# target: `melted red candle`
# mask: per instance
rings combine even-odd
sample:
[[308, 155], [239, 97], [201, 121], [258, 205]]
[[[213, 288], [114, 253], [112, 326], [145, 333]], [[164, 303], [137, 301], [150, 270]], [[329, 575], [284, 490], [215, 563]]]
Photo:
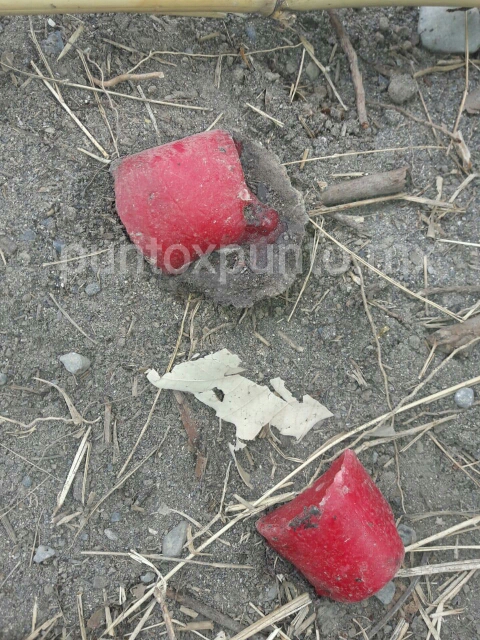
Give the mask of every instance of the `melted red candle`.
[[258, 521], [257, 529], [277, 552], [295, 565], [315, 588], [318, 594], [342, 602], [356, 602], [369, 597], [378, 591], [395, 576], [404, 558], [404, 547], [396, 528], [393, 514], [388, 504], [353, 451], [347, 450], [333, 463], [328, 471], [292, 501], [275, 510]]
[[118, 213], [131, 239], [146, 256], [165, 272], [174, 273], [204, 254], [228, 245], [273, 243], [283, 230], [277, 211], [259, 201], [246, 185], [240, 158], [241, 148], [226, 131], [214, 130], [160, 146], [125, 158], [114, 168], [116, 204]]

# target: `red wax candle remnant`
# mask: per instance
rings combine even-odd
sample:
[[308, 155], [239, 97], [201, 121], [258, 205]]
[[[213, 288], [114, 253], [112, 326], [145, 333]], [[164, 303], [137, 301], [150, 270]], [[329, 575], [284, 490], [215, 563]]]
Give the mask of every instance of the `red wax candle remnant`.
[[316, 482], [291, 501], [260, 519], [257, 524], [257, 529], [277, 552], [296, 566], [315, 588], [318, 594], [343, 602], [355, 602], [365, 599], [377, 592], [394, 577], [404, 558], [404, 546], [396, 528], [393, 514], [387, 502], [353, 451], [347, 449]]
[[246, 185], [239, 155], [241, 148], [226, 131], [214, 130], [157, 147], [122, 159], [114, 169], [116, 204], [118, 213], [130, 237], [143, 253], [166, 272], [173, 273], [205, 253], [233, 244], [274, 243], [282, 231], [278, 214], [275, 210], [259, 201]]

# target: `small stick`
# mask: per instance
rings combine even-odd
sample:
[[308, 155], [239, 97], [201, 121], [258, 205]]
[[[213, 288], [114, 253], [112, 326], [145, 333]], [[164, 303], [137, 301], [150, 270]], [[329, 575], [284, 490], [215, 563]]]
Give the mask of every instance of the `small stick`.
[[444, 239], [438, 239], [437, 241], [439, 242], [455, 244], [459, 245], [470, 246], [480, 248], [480, 243], [476, 243], [463, 241]]
[[327, 9], [330, 21], [340, 41], [342, 47], [349, 61], [352, 78], [356, 96], [357, 110], [358, 115], [361, 126], [365, 129], [369, 126], [365, 103], [365, 93], [361, 73], [358, 66], [358, 60], [356, 52], [352, 45], [348, 35], [343, 26], [335, 9]]
[[403, 167], [391, 171], [379, 173], [375, 173], [351, 180], [347, 180], [331, 186], [326, 189], [321, 196], [321, 203], [325, 206], [333, 206], [346, 203], [378, 198], [382, 196], [389, 196], [395, 194], [402, 194], [405, 190], [408, 167]]
[[282, 128], [284, 127], [284, 123], [268, 114], [260, 109], [254, 106], [247, 102], [246, 105], [247, 106], [254, 111], [260, 115], [270, 120], [275, 123], [278, 127]]
[[288, 324], [289, 323], [306, 288], [307, 284], [312, 272], [314, 266], [320, 240], [320, 236], [316, 230], [313, 244], [313, 248], [309, 270], [294, 305], [290, 314], [287, 320]]
[[120, 83], [130, 81], [139, 81], [157, 78], [164, 78], [164, 73], [160, 71], [159, 72], [143, 73], [138, 74], [132, 73], [127, 73], [121, 74], [109, 80], [100, 80], [92, 76], [92, 80], [95, 85], [99, 87], [104, 87], [109, 88], [115, 86]]
[[277, 334], [285, 341], [292, 349], [299, 353], [303, 353], [305, 348], [301, 346], [296, 343], [286, 334], [282, 331], [281, 330], [277, 330]]
[[167, 633], [169, 640], [176, 640], [175, 632], [169, 610], [166, 603], [165, 598], [166, 587], [163, 585], [157, 585], [154, 590], [153, 594], [155, 599], [160, 605], [165, 623]]
[[87, 449], [87, 440], [91, 431], [91, 427], [88, 428], [83, 437], [66, 478], [63, 488], [57, 498], [56, 506], [53, 512], [52, 517], [56, 514], [63, 504], [77, 472], [80, 466]]
[[81, 328], [71, 317], [56, 300], [52, 293], [49, 293], [49, 296], [60, 311], [69, 322], [86, 338], [95, 345], [99, 344], [95, 340], [86, 334]]

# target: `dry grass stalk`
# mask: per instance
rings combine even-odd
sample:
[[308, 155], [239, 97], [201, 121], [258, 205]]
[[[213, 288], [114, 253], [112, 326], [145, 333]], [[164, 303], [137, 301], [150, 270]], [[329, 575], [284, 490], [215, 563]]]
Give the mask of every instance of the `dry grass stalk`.
[[59, 618], [63, 616], [62, 612], [60, 612], [45, 622], [30, 633], [24, 640], [36, 640], [41, 634], [44, 638]]
[[[210, 562], [193, 560], [186, 558], [181, 560], [183, 563], [224, 569], [247, 570], [252, 570], [255, 568], [250, 565], [243, 565], [221, 562]], [[98, 551], [82, 551], [80, 555], [91, 556], [101, 556], [124, 557], [132, 558], [132, 553], [122, 552]], [[174, 562], [178, 563], [180, 561], [178, 557], [171, 557], [160, 554], [143, 554], [141, 556], [135, 552], [137, 561], [139, 556], [143, 559], [160, 561], [161, 562]], [[159, 572], [155, 567], [155, 571]]]
[[282, 128], [285, 126], [284, 123], [277, 119], [251, 104], [247, 102], [247, 103], [244, 104], [263, 117], [273, 122], [279, 127]]
[[333, 159], [344, 157], [357, 156], [391, 152], [400, 152], [412, 150], [418, 150], [441, 149], [446, 148], [438, 145], [420, 145], [418, 146], [412, 146], [378, 149], [363, 151], [353, 151], [309, 158], [306, 160], [299, 160], [282, 163], [282, 166], [288, 166], [302, 163], [303, 162], [309, 162]]
[[447, 65], [438, 65], [426, 68], [418, 71], [413, 74], [413, 78], [415, 79], [432, 73], [445, 72], [456, 70], [464, 66], [465, 63], [463, 62], [458, 62]]
[[94, 146], [98, 149], [105, 159], [109, 159], [109, 155], [105, 150], [89, 131], [72, 111], [63, 98], [55, 89], [49, 80], [43, 77], [40, 71], [33, 61], [31, 61], [31, 65], [39, 77], [42, 76], [42, 81], [62, 107], [82, 131]]
[[[293, 316], [299, 302], [305, 290], [312, 272], [314, 266], [319, 244], [320, 240], [320, 236], [316, 230], [315, 232], [313, 246], [313, 250], [311, 256], [311, 260], [309, 270], [301, 288], [291, 312], [287, 320], [288, 324], [290, 322]], [[266, 346], [269, 346], [268, 342]]]
[[81, 260], [90, 257], [102, 254], [110, 251], [110, 248], [101, 250], [87, 254], [82, 255], [75, 257], [69, 258], [62, 260], [54, 261], [50, 262], [42, 263], [41, 267], [54, 266], [52, 265], [64, 264], [70, 262]]
[[480, 243], [476, 243], [463, 241], [444, 239], [439, 239], [436, 241], [440, 242], [454, 244], [459, 245], [470, 246], [480, 248]]
[[[280, 635], [285, 640], [290, 640], [289, 635], [288, 635], [279, 628], [275, 623], [271, 625], [273, 629], [271, 636], [274, 632], [276, 635]], [[252, 603], [250, 602], [249, 604], [252, 609], [259, 615], [261, 616], [261, 619], [265, 618], [265, 614], [257, 607]], [[307, 611], [308, 613], [308, 608]]]
[[154, 599], [147, 608], [143, 615], [135, 627], [134, 630], [130, 636], [130, 640], [135, 640], [140, 633], [143, 629], [145, 624], [150, 616], [153, 610], [157, 603]]
[[449, 459], [459, 470], [463, 471], [476, 486], [480, 488], [480, 482], [475, 479], [463, 466], [459, 464], [447, 450], [438, 440], [433, 434], [429, 433], [428, 435], [435, 444]]
[[[85, 421], [79, 412], [78, 412], [70, 398], [64, 389], [53, 383], [46, 380], [40, 378], [34, 377], [33, 379], [43, 383], [56, 389], [62, 396], [69, 410], [73, 423], [78, 426], [82, 425]], [[59, 417], [55, 419], [60, 419]]]
[[311, 43], [305, 38], [301, 35], [300, 40], [308, 54], [316, 66], [320, 69], [331, 88], [335, 96], [342, 107], [346, 111], [348, 111], [348, 107], [344, 103], [341, 98], [328, 72], [324, 66], [316, 57], [314, 53], [314, 49]]
[[77, 610], [79, 622], [80, 630], [81, 640], [88, 640], [87, 637], [84, 619], [83, 603], [82, 596], [81, 592], [76, 595]]
[[84, 30], [84, 25], [85, 24], [81, 23], [70, 37], [59, 55], [56, 62], [58, 62], [69, 52], [75, 43], [81, 36]]
[[375, 267], [359, 256], [357, 254], [341, 243], [328, 233], [313, 220], [311, 222], [322, 234], [333, 242], [343, 250], [369, 269], [390, 283], [403, 291], [409, 295], [423, 302], [427, 302], [442, 312], [459, 321], [459, 317], [444, 307], [438, 305], [434, 302], [426, 299], [422, 296], [413, 292], [385, 274]]
[[398, 194], [373, 198], [326, 207], [322, 207], [311, 210], [308, 214], [312, 217], [320, 215], [328, 215], [336, 212], [348, 210], [354, 208], [398, 200], [419, 204], [452, 212], [459, 212], [463, 211], [449, 202], [439, 201], [417, 196], [411, 196], [405, 193]]
[[77, 472], [80, 466], [87, 449], [87, 440], [92, 429], [89, 426], [82, 439], [69, 471], [62, 490], [58, 496], [56, 506], [53, 512], [52, 517], [56, 514], [63, 504]]
[[425, 126], [439, 131], [451, 139], [452, 141], [457, 142], [458, 138], [457, 134], [451, 132], [443, 126], [434, 124], [434, 123], [423, 119], [416, 116], [405, 109], [396, 105], [375, 101], [368, 101], [369, 105], [387, 110], [393, 110], [418, 123]]
[[300, 609], [309, 605], [311, 602], [310, 596], [306, 593], [301, 595], [270, 613], [254, 623], [241, 632], [235, 635], [231, 640], [246, 640], [266, 628], [282, 620], [286, 617], [295, 613]]
[[290, 97], [290, 103], [292, 103], [295, 97], [300, 80], [302, 73], [303, 69], [306, 50], [304, 46], [302, 50], [301, 60], [298, 73], [297, 76], [296, 81], [292, 89]]
[[[145, 107], [146, 109], [156, 134], [157, 143], [160, 144], [161, 142], [161, 136], [157, 121], [155, 115], [151, 106], [149, 102], [145, 101]], [[142, 88], [140, 85], [137, 85], [137, 89], [140, 96], [146, 100], [146, 97]]]
[[49, 296], [59, 310], [70, 323], [86, 338], [95, 345], [99, 344], [81, 329], [81, 328], [71, 317], [56, 300], [52, 293], [49, 293]]
[[439, 564], [414, 567], [400, 570], [396, 575], [396, 577], [403, 578], [417, 576], [432, 575], [442, 573], [457, 573], [464, 571], [476, 570], [480, 569], [480, 559], [473, 559], [471, 560], [467, 560], [443, 563]]
[[460, 121], [464, 108], [466, 99], [468, 95], [469, 83], [469, 40], [468, 17], [468, 12], [466, 11], [464, 12], [465, 34], [465, 63], [464, 61], [465, 69], [465, 86], [456, 120], [454, 125], [453, 132], [454, 136], [457, 133]]
[[414, 543], [406, 547], [404, 551], [409, 552], [424, 546], [430, 543], [466, 529], [471, 526], [478, 524], [480, 521], [480, 515], [478, 515], [465, 521], [457, 524], [442, 531], [436, 534], [430, 536]]
[[224, 114], [224, 112], [221, 112], [215, 119], [212, 123], [205, 131], [207, 132], [213, 129], [219, 121], [220, 121]]

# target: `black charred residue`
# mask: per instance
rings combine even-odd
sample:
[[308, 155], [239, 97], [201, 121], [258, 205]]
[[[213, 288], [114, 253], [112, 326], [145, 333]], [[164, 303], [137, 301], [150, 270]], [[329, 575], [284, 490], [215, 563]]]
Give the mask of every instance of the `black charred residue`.
[[308, 508], [304, 507], [302, 514], [295, 517], [291, 520], [288, 526], [295, 530], [301, 527], [305, 529], [312, 528], [317, 528], [318, 524], [316, 522], [312, 522], [312, 517], [321, 515], [321, 511], [315, 506], [313, 505]]

